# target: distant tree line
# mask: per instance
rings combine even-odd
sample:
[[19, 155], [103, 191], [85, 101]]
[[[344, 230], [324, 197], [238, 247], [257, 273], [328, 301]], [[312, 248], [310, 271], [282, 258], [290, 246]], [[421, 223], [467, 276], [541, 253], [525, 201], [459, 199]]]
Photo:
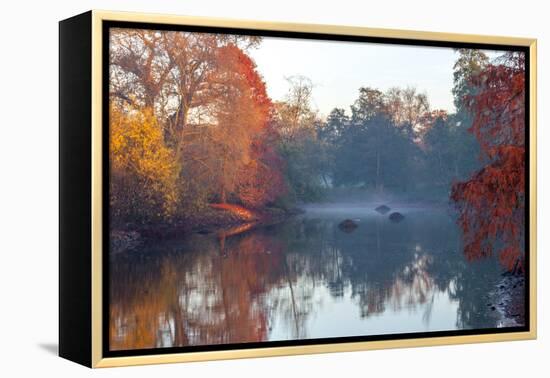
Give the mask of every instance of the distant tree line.
[[306, 79], [292, 80], [289, 98], [283, 103], [278, 105], [283, 115], [283, 150], [291, 181], [290, 190], [298, 201], [316, 201], [333, 188], [356, 188], [381, 194], [388, 193], [400, 194], [412, 199], [448, 200], [452, 183], [465, 179], [481, 166], [479, 142], [470, 130], [472, 123], [470, 112], [463, 103], [463, 99], [472, 89], [469, 78], [479, 73], [488, 62], [487, 56], [478, 50], [459, 50], [459, 57], [454, 68], [454, 89], [456, 112], [451, 114], [443, 110], [432, 110], [426, 95], [413, 87], [392, 88], [384, 92], [376, 88], [360, 87], [358, 99], [350, 106], [350, 112], [340, 108], [333, 109], [325, 120], [321, 120], [311, 108], [310, 99], [313, 85]]

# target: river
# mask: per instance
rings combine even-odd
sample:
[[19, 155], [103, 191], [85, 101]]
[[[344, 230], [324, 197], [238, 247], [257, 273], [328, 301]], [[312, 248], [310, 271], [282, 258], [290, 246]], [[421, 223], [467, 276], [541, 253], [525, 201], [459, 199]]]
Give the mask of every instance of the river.
[[[405, 219], [397, 224], [375, 211], [372, 204], [308, 206], [305, 213], [275, 225], [246, 227], [209, 234], [194, 234], [179, 238], [144, 243], [139, 249], [110, 256], [110, 349], [118, 350], [334, 337], [489, 328], [498, 327], [499, 317], [489, 303], [491, 293], [500, 278], [500, 268], [494, 260], [467, 262], [462, 254], [461, 233], [446, 208], [392, 205], [392, 210], [404, 213]], [[342, 231], [337, 225], [345, 218], [353, 219], [359, 226], [351, 232]]]

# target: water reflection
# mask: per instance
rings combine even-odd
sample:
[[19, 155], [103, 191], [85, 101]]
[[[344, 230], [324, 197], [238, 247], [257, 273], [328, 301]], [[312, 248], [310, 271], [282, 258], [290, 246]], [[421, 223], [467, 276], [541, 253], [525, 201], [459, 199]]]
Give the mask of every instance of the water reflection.
[[333, 337], [472, 328], [494, 327], [496, 320], [486, 304], [486, 297], [498, 276], [496, 264], [488, 261], [471, 264], [464, 261], [459, 234], [454, 223], [445, 212], [433, 209], [428, 211], [409, 211], [405, 221], [395, 224], [370, 210], [357, 213], [359, 226], [353, 233], [344, 233], [336, 226], [343, 218], [336, 212], [312, 210], [305, 215], [277, 225], [221, 232], [214, 235], [193, 235], [181, 240], [170, 240], [145, 246], [140, 251], [112, 256], [110, 263], [110, 346], [112, 350], [327, 337]]

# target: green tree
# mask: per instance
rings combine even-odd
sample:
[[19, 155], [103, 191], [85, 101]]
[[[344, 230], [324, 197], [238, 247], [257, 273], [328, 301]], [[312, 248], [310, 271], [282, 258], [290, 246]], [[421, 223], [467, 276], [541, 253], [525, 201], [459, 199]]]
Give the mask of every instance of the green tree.
[[349, 185], [375, 188], [377, 192], [383, 192], [387, 189], [398, 191], [408, 191], [411, 187], [411, 171], [414, 162], [418, 157], [418, 148], [385, 114], [380, 114], [360, 123], [355, 123], [348, 128], [342, 137], [342, 141], [336, 154], [334, 180], [336, 185]]
[[277, 103], [275, 107], [276, 112], [275, 117], [276, 126], [281, 138], [279, 149], [281, 156], [285, 162], [285, 176], [288, 184], [290, 200], [308, 202], [318, 200], [322, 197], [324, 189], [322, 185], [324, 164], [322, 157], [324, 152], [319, 135], [321, 124], [318, 119], [316, 112], [312, 109], [311, 100], [313, 85], [308, 78], [299, 76], [288, 78], [289, 88], [285, 101]]
[[452, 90], [456, 112], [449, 120], [454, 127], [454, 143], [450, 146], [455, 156], [455, 165], [453, 169], [457, 181], [467, 180], [475, 171], [481, 167], [481, 151], [479, 143], [473, 134], [470, 130], [473, 122], [473, 115], [470, 109], [469, 100], [477, 90], [475, 85], [473, 85], [473, 79], [479, 75], [484, 71], [490, 62], [488, 57], [483, 51], [472, 49], [457, 49], [459, 55], [454, 65], [453, 79], [454, 85]]
[[382, 113], [387, 113], [387, 108], [384, 93], [377, 89], [369, 87], [361, 87], [359, 90], [359, 96], [358, 98], [351, 107], [352, 117], [353, 124], [367, 121]]
[[459, 55], [453, 67], [453, 83], [454, 83], [452, 91], [454, 98], [454, 104], [458, 113], [469, 114], [466, 108], [467, 108], [466, 99], [475, 93], [476, 88], [472, 83], [472, 78], [479, 75], [486, 68], [489, 63], [489, 58], [483, 51], [475, 49], [468, 49], [464, 48], [455, 50]]

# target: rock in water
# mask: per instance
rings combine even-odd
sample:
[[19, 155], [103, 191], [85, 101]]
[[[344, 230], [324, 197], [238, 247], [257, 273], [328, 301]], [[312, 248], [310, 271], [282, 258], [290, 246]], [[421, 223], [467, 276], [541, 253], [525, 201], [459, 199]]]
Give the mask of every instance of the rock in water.
[[381, 214], [385, 215], [387, 213], [391, 210], [388, 206], [384, 205], [383, 205], [376, 207], [375, 210], [376, 211]]
[[358, 227], [357, 223], [350, 219], [346, 219], [339, 224], [339, 228], [343, 231], [348, 233], [353, 231]]
[[398, 212], [394, 212], [390, 214], [389, 219], [393, 222], [397, 222], [395, 223], [402, 221], [404, 219], [404, 215]]

